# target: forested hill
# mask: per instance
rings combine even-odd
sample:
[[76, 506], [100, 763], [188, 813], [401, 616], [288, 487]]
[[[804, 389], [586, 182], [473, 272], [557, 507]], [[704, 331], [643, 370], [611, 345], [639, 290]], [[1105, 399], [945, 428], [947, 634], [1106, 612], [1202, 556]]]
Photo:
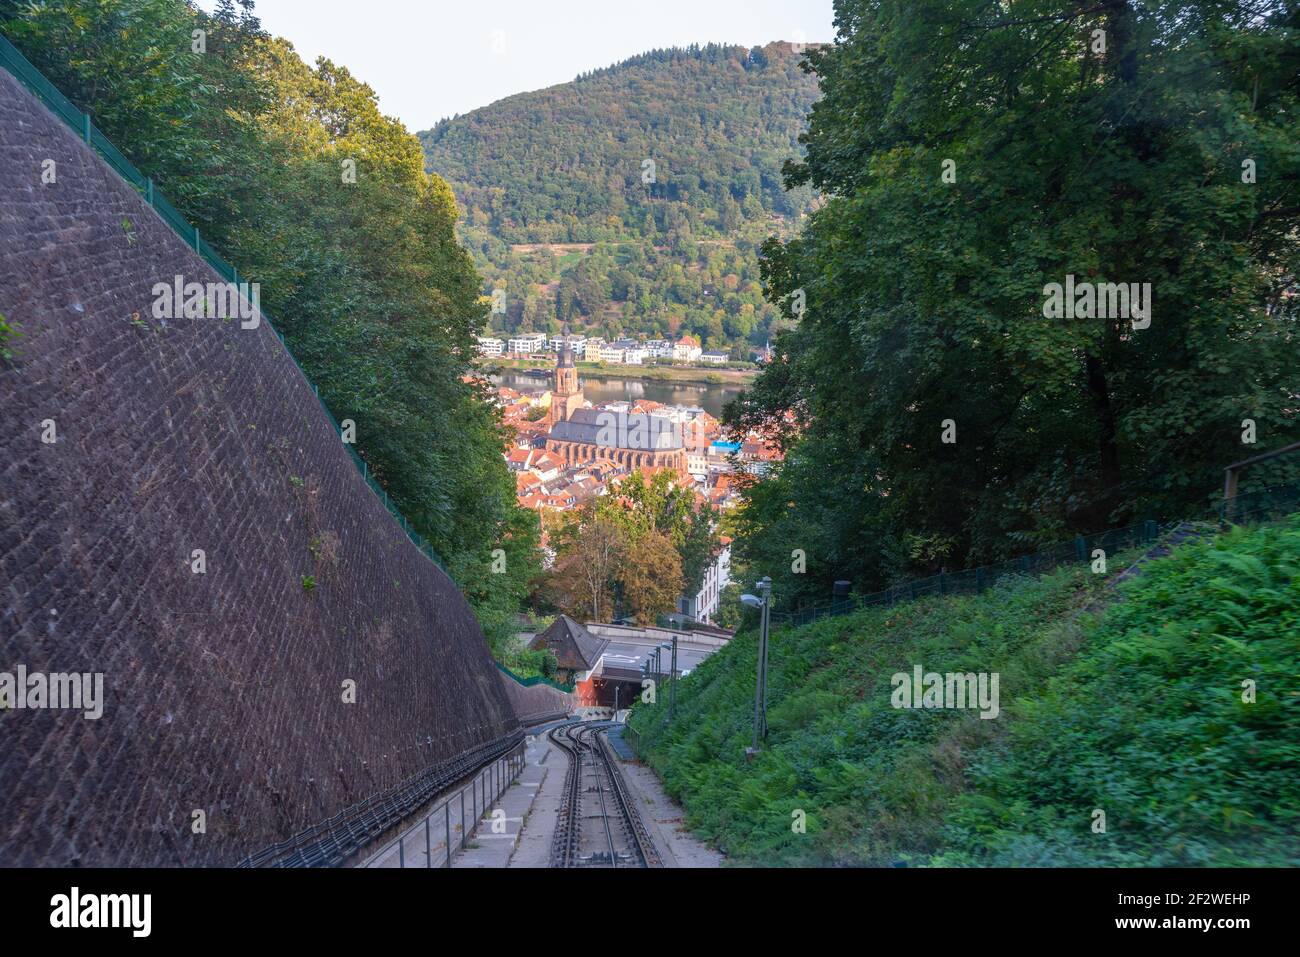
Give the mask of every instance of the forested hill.
[[[797, 139], [816, 94], [816, 80], [798, 68], [800, 58], [787, 42], [751, 49], [721, 45], [654, 51], [551, 88], [513, 96], [463, 116], [444, 121], [421, 135], [430, 170], [450, 181], [472, 227], [485, 227], [509, 243], [587, 242], [648, 234], [647, 212], [660, 227], [675, 224], [677, 215], [696, 232], [730, 234], [745, 220], [770, 213], [793, 217], [806, 208], [809, 192], [787, 194], [781, 183], [781, 163], [799, 153]], [[655, 165], [655, 183], [643, 185], [643, 162], [649, 158]]]
[[[816, 79], [799, 67], [803, 55], [781, 42], [751, 49], [716, 44], [650, 52], [548, 89], [513, 96], [420, 133], [429, 169], [450, 181], [464, 212], [461, 234], [493, 287], [506, 287], [508, 312], [493, 319], [497, 331], [546, 330], [565, 320], [593, 333], [659, 335], [693, 331], [714, 347], [732, 346], [744, 358], [746, 341], [762, 344], [777, 313], [763, 302], [758, 286], [756, 246], [767, 234], [789, 232], [811, 205], [813, 193], [806, 187], [787, 192], [781, 182], [782, 163], [801, 154], [798, 139], [817, 94]], [[513, 248], [511, 244], [617, 243], [617, 248]]]

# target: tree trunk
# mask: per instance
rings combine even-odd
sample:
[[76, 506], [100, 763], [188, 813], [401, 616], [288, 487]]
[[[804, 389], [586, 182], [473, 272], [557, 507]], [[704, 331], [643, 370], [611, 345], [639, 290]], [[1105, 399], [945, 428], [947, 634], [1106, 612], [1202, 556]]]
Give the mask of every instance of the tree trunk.
[[1117, 421], [1105, 369], [1101, 360], [1089, 354], [1085, 360], [1087, 390], [1095, 411], [1098, 428], [1098, 448], [1100, 468], [1101, 489], [1092, 509], [1095, 519], [1101, 523], [1107, 522], [1112, 505], [1118, 495], [1122, 477], [1117, 439]]

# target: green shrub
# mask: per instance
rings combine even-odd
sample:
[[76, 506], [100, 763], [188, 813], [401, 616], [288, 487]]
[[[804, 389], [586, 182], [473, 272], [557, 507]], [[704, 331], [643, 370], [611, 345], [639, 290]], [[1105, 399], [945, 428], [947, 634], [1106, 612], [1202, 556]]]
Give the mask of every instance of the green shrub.
[[14, 354], [11, 348], [11, 343], [13, 339], [21, 335], [17, 328], [9, 323], [4, 314], [0, 312], [0, 359], [7, 363], [12, 362]]
[[[984, 748], [971, 760], [970, 791], [956, 802], [942, 863], [1075, 863], [1160, 866], [1293, 865], [1300, 861], [1300, 698], [1294, 679], [1300, 668], [1300, 515], [1281, 525], [1240, 530], [1182, 548], [1124, 587], [1125, 600], [1110, 607], [1076, 660], [1050, 680], [997, 747]], [[1093, 834], [1090, 817], [1096, 808], [1105, 811], [1106, 833]], [[1246, 702], [1247, 681], [1254, 682], [1254, 703]]]

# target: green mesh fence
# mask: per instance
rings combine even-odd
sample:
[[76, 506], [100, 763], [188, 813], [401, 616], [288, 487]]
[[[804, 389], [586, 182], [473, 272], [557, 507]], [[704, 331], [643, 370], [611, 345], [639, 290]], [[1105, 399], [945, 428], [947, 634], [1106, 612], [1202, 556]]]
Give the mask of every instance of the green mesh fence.
[[935, 595], [980, 593], [1006, 576], [1040, 574], [1069, 563], [1091, 561], [1092, 551], [1099, 548], [1109, 554], [1130, 547], [1155, 544], [1161, 528], [1152, 520], [1129, 526], [1075, 538], [1040, 551], [1003, 562], [908, 581], [874, 593], [853, 596], [830, 604], [787, 613], [773, 612], [772, 621], [798, 626], [826, 617], [844, 614], [860, 608], [892, 604]]
[[496, 667], [503, 673], [522, 686], [529, 687], [539, 684], [543, 684], [565, 693], [573, 693], [576, 684], [561, 684], [542, 676], [535, 676], [526, 678], [518, 676], [511, 669], [496, 661]]
[[1001, 562], [955, 572], [946, 572], [892, 586], [886, 589], [799, 611], [774, 612], [771, 622], [794, 625], [808, 624], [820, 619], [878, 605], [891, 605], [938, 594], [973, 594], [982, 592], [1008, 575], [1039, 575], [1072, 562], [1091, 562], [1093, 550], [1102, 549], [1108, 555], [1129, 547], [1154, 544], [1160, 535], [1160, 526], [1152, 521], [1142, 521], [1137, 524], [1079, 537], [1031, 554]]
[[[1108, 555], [1132, 547], [1148, 547], [1156, 544], [1161, 534], [1179, 524], [1161, 526], [1152, 520], [1076, 538], [1035, 553], [1000, 563], [913, 580], [870, 594], [850, 596], [837, 602], [791, 612], [772, 612], [772, 624], [798, 626], [872, 606], [887, 606], [928, 596], [982, 592], [1005, 576], [1040, 574], [1071, 563], [1089, 563], [1094, 549], [1101, 549]], [[1225, 501], [1203, 519], [1217, 518], [1221, 523], [1231, 522], [1240, 523], [1273, 521], [1300, 510], [1300, 482], [1266, 487], [1240, 494], [1230, 502]]]
[[1233, 500], [1222, 503], [1218, 509], [1219, 521], [1241, 523], [1274, 521], [1300, 510], [1300, 481], [1257, 489], [1238, 494]]
[[[89, 115], [81, 111], [32, 65], [8, 39], [0, 34], [0, 64], [98, 153], [121, 178], [139, 192], [165, 223], [208, 263], [226, 281], [239, 282], [237, 269], [220, 256], [174, 206], [155, 188], [151, 179], [140, 172], [94, 125]], [[349, 444], [343, 444], [363, 478], [418, 549], [441, 568], [446, 568], [437, 553], [411, 526], [370, 473], [367, 465]], [[313, 384], [313, 392], [336, 432], [341, 436], [342, 430], [331, 412], [320, 399], [319, 391]], [[284, 339], [272, 317], [263, 312], [262, 316], [284, 345]], [[286, 347], [286, 353], [306, 379], [306, 374]]]

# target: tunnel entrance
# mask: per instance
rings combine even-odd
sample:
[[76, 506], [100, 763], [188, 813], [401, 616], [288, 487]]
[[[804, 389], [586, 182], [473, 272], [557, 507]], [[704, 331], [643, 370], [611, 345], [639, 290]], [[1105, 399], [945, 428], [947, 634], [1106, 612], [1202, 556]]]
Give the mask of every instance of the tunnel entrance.
[[626, 709], [638, 700], [642, 692], [641, 677], [633, 678], [596, 674], [576, 686], [580, 705], [587, 707], [605, 707], [613, 709]]

